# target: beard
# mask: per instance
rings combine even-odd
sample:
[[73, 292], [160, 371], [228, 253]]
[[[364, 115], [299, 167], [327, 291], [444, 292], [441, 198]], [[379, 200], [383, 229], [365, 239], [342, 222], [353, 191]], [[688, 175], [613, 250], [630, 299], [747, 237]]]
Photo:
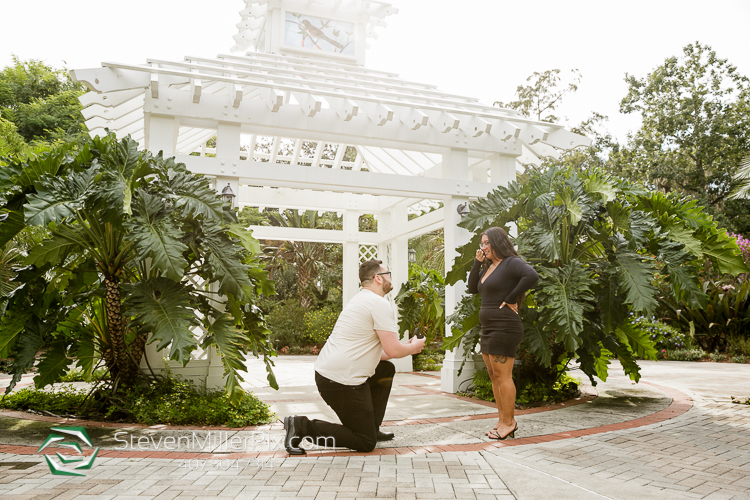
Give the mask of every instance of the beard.
[[388, 294], [393, 288], [392, 283], [389, 281], [384, 280], [383, 283], [382, 287], [384, 294]]

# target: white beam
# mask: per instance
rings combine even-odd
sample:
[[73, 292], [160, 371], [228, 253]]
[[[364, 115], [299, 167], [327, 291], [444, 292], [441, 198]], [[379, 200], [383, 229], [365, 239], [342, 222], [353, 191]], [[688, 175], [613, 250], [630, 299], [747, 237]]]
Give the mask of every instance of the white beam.
[[238, 195], [238, 206], [282, 207], [293, 209], [330, 211], [353, 210], [363, 213], [373, 214], [381, 211], [385, 204], [390, 205], [400, 198], [363, 195], [348, 193], [304, 190], [288, 188], [273, 188], [253, 187], [241, 184]]
[[[296, 228], [269, 226], [248, 226], [256, 239], [267, 240], [299, 241], [314, 242], [337, 243], [344, 243], [352, 240], [345, 231], [301, 228]], [[376, 244], [380, 243], [382, 238], [378, 233], [362, 232], [357, 233], [358, 242], [364, 244]]]
[[[159, 100], [154, 100], [147, 94], [144, 111], [177, 116], [188, 126], [210, 128], [220, 121], [232, 121], [243, 124], [243, 133], [255, 133], [259, 135], [280, 135], [290, 138], [300, 138], [304, 140], [323, 140], [327, 142], [369, 145], [381, 147], [438, 153], [456, 145], [453, 134], [441, 134], [433, 127], [422, 127], [417, 130], [412, 130], [397, 119], [379, 127], [368, 120], [354, 119], [348, 122], [341, 120], [334, 109], [323, 109], [312, 118], [301, 115], [299, 106], [286, 105], [274, 112], [266, 104], [264, 100], [244, 99], [239, 108], [228, 116], [224, 114], [225, 99], [218, 95], [203, 95], [200, 106], [194, 106], [188, 92], [172, 89], [161, 88]], [[468, 138], [466, 149], [493, 153], [522, 154], [516, 142], [502, 140], [493, 133]], [[165, 109], [165, 99], [171, 99], [169, 109]]]
[[227, 171], [236, 169], [242, 185], [262, 185], [339, 192], [346, 192], [425, 199], [439, 199], [453, 195], [472, 197], [480, 197], [486, 194], [486, 183], [449, 179], [428, 178], [416, 176], [385, 174], [370, 172], [339, 170], [303, 166], [285, 165], [281, 169], [266, 162], [244, 161], [227, 162], [221, 159], [186, 155], [178, 155], [177, 161], [185, 163], [192, 172], [201, 174], [218, 176], [225, 175]]

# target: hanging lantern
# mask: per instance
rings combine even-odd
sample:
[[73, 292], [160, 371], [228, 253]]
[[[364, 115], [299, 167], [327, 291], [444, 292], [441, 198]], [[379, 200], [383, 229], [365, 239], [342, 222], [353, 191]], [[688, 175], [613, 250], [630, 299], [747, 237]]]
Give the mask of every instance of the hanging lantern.
[[229, 203], [231, 209], [234, 207], [234, 199], [236, 196], [231, 188], [231, 184], [229, 182], [226, 187], [222, 191], [221, 196], [223, 201]]

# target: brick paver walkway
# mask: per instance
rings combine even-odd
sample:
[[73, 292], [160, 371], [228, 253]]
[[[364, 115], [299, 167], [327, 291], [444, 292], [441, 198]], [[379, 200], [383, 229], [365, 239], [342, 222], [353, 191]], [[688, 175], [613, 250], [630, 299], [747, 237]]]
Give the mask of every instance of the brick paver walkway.
[[15, 464], [0, 467], [0, 492], [3, 500], [20, 499], [117, 498], [274, 498], [289, 497], [314, 499], [357, 498], [426, 499], [443, 498], [495, 499], [500, 498], [547, 498], [527, 489], [544, 485], [552, 499], [558, 489], [566, 488], [572, 492], [569, 498], [708, 498], [713, 499], [750, 498], [750, 406], [700, 400], [687, 412], [671, 420], [637, 428], [544, 443], [505, 447], [487, 451], [371, 456], [186, 461], [177, 459], [138, 458], [102, 458], [84, 479], [52, 476], [36, 456], [1, 454], [0, 461]]
[[[615, 385], [626, 397], [611, 400], [611, 405], [586, 404], [546, 413], [548, 420], [556, 419], [548, 430], [510, 441], [437, 446], [427, 444], [445, 422], [409, 424], [401, 429], [422, 427], [426, 435], [423, 446], [382, 448], [367, 456], [338, 452], [302, 458], [287, 457], [284, 452], [212, 455], [207, 453], [124, 452], [104, 448], [85, 477], [53, 476], [32, 443], [43, 440], [43, 434], [29, 434], [23, 446], [10, 444], [13, 429], [29, 428], [31, 421], [6, 419], [0, 431], [8, 444], [0, 444], [0, 500], [24, 499], [231, 498], [277, 498], [288, 497], [318, 499], [355, 498], [410, 499], [454, 498], [485, 499], [511, 498], [524, 499], [671, 499], [675, 498], [750, 499], [750, 406], [729, 403], [729, 394], [750, 395], [750, 367], [712, 364], [644, 363], [651, 382], [671, 404], [653, 406], [654, 414], [633, 413], [633, 409], [645, 405], [643, 398], [629, 397], [647, 386]], [[583, 430], [555, 431], [560, 425], [586, 417], [602, 423]], [[622, 414], [609, 423], [594, 416], [605, 413]], [[522, 416], [519, 421], [528, 433], [532, 415]], [[466, 415], [469, 420], [482, 415]]]

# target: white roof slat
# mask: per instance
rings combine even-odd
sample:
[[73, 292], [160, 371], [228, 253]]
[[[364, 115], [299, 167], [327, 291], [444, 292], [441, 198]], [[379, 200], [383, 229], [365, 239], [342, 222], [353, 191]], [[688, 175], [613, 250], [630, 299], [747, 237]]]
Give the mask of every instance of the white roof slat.
[[[510, 121], [531, 124], [536, 124], [535, 120], [518, 116], [507, 116], [498, 108], [493, 108], [485, 106], [475, 106], [486, 110], [469, 112], [465, 109], [455, 109], [429, 104], [436, 101], [435, 99], [425, 98], [426, 103], [412, 103], [402, 100], [379, 98], [367, 95], [350, 95], [340, 92], [341, 85], [327, 85], [334, 90], [316, 89], [315, 94], [322, 97], [347, 97], [368, 102], [373, 102], [385, 105], [400, 106], [411, 106], [419, 108], [425, 111], [430, 111], [452, 113], [475, 116], [503, 121]], [[274, 88], [278, 91], [301, 92], [308, 92], [308, 89], [290, 85], [281, 85], [266, 81], [259, 81], [226, 77], [211, 77], [218, 81], [251, 85], [259, 87]], [[103, 66], [110, 68], [134, 71], [151, 72], [151, 71], [174, 76], [196, 77], [195, 73], [162, 68], [155, 69], [144, 66], [105, 62]], [[563, 125], [549, 124], [550, 127], [562, 129]], [[465, 103], [460, 103], [465, 106]]]
[[[303, 73], [291, 70], [275, 70], [279, 73], [285, 73], [293, 76], [285, 76], [281, 74], [267, 74], [259, 70], [253, 70], [253, 65], [247, 65], [246, 69], [238, 68], [229, 69], [225, 68], [224, 73], [233, 74], [240, 78], [247, 77], [253, 77], [271, 80], [275, 82], [287, 82], [314, 87], [319, 86], [335, 89], [346, 89], [356, 92], [367, 92], [373, 95], [382, 95], [397, 99], [408, 99], [457, 106], [456, 112], [472, 113], [473, 109], [486, 111], [491, 110], [496, 118], [503, 109], [482, 104], [475, 99], [447, 94], [437, 91], [425, 91], [404, 87], [408, 82], [399, 79], [399, 84], [389, 84], [335, 77], [313, 73]], [[172, 62], [149, 59], [149, 63], [158, 63], [164, 66], [159, 69], [169, 69], [169, 66], [200, 71], [201, 76], [215, 77], [230, 76], [213, 74], [217, 68], [208, 66], [204, 63], [178, 62]]]

